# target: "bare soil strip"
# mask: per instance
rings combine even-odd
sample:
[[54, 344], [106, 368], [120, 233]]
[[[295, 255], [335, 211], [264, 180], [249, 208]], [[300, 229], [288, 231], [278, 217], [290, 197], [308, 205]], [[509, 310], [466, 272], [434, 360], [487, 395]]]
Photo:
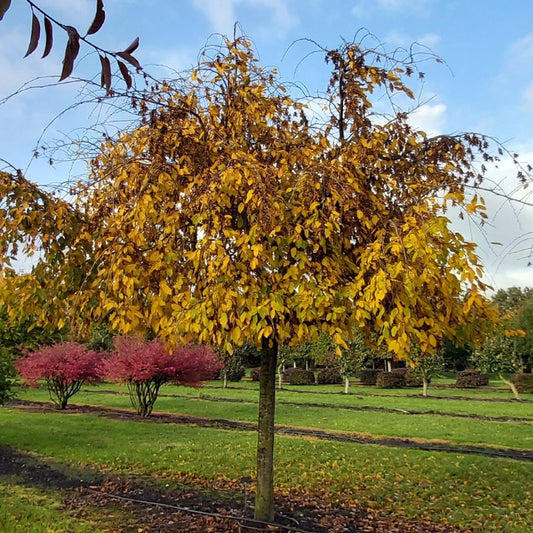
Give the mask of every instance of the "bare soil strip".
[[[419, 440], [410, 438], [386, 437], [375, 437], [353, 433], [331, 432], [316, 429], [302, 428], [291, 426], [276, 426], [276, 432], [281, 435], [290, 436], [300, 436], [330, 441], [378, 445], [390, 447], [411, 449], [436, 452], [445, 452], [461, 454], [473, 454], [496, 458], [503, 458], [529, 462], [533, 462], [533, 450], [494, 447]], [[154, 412], [150, 417], [144, 418], [131, 411], [86, 405], [72, 405], [62, 412], [66, 414], [90, 414], [118, 420], [126, 420], [159, 423], [192, 425], [197, 427], [230, 429], [250, 431], [256, 431], [256, 424], [223, 419], [215, 419], [168, 413]], [[43, 412], [59, 412], [49, 403], [32, 401], [16, 400], [8, 404], [12, 407]]]

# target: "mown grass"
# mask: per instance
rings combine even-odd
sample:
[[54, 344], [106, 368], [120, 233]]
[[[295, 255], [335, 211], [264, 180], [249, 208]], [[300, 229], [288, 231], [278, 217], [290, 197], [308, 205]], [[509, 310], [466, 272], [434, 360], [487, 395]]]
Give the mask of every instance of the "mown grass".
[[[276, 441], [276, 490], [280, 493], [296, 490], [316, 493], [333, 501], [344, 499], [401, 516], [447, 521], [457, 526], [483, 531], [500, 531], [516, 533], [533, 530], [532, 489], [533, 468], [531, 463], [441, 452], [437, 453], [279, 436]], [[223, 478], [234, 480], [255, 475], [255, 433], [106, 419], [93, 416], [63, 413], [30, 413], [8, 408], [0, 409], [0, 442], [75, 466], [92, 467], [114, 473], [154, 476], [167, 486], [186, 473], [208, 480]], [[375, 435], [444, 440], [452, 442], [533, 449], [533, 426], [532, 422], [505, 422], [432, 415], [411, 415], [400, 413], [350, 411], [339, 407], [350, 405], [410, 410], [428, 410], [494, 416], [533, 418], [533, 404], [526, 402], [481, 402], [452, 399], [441, 400], [413, 397], [411, 390], [393, 391], [389, 395], [378, 389], [353, 387], [350, 395], [338, 394], [340, 387], [326, 386], [282, 390], [278, 392], [277, 423], [303, 427], [314, 427], [332, 431], [353, 431]], [[255, 421], [257, 414], [257, 383], [241, 382], [235, 388], [221, 389], [218, 381], [202, 389], [169, 386], [163, 388], [155, 410], [231, 420]], [[4, 487], [17, 486], [15, 481], [0, 480], [0, 531], [34, 531], [30, 528], [10, 529], [14, 516], [27, 516], [22, 523], [46, 522], [48, 514], [65, 520], [65, 527], [49, 531], [85, 531], [89, 520], [70, 525], [68, 515], [58, 507], [59, 496], [52, 492], [44, 492], [42, 509], [35, 510], [31, 502], [32, 488], [19, 487], [29, 495], [16, 508], [16, 499], [2, 495]], [[72, 403], [101, 405], [131, 409], [124, 387], [104, 384], [97, 388], [86, 388], [72, 399]], [[461, 396], [509, 399], [508, 394], [486, 389], [481, 391], [459, 391]], [[21, 389], [21, 399], [48, 400], [46, 389]], [[328, 408], [290, 405], [283, 402], [332, 404]], [[437, 393], [453, 397], [454, 389], [442, 389]], [[242, 402], [215, 401], [217, 398], [238, 399]]]
[[[289, 391], [279, 391], [276, 419], [277, 424], [346, 432], [366, 433], [375, 436], [387, 436], [450, 441], [454, 443], [533, 449], [533, 403], [467, 402], [463, 400], [458, 410], [458, 400], [432, 400], [404, 397], [367, 397], [371, 402], [363, 402], [354, 396], [338, 395], [320, 395], [309, 393], [300, 394]], [[211, 418], [226, 418], [239, 421], [254, 422], [257, 417], [257, 391], [244, 389], [189, 389], [185, 387], [168, 387], [161, 390], [163, 394], [157, 401], [155, 410]], [[89, 404], [125, 408], [131, 408], [129, 398], [123, 388], [112, 388], [106, 384], [91, 391], [83, 390], [71, 400], [71, 404]], [[430, 415], [409, 415], [400, 410], [416, 410], [434, 410], [444, 412], [458, 412], [490, 416], [501, 416], [531, 418], [531, 421], [493, 421]], [[363, 405], [380, 406], [399, 410], [395, 412], [354, 411], [332, 407], [312, 407], [305, 405], [290, 405], [287, 401], [306, 403], [325, 403], [338, 406], [349, 405], [359, 406]], [[21, 394], [21, 398], [47, 400], [46, 390], [30, 389]], [[216, 397], [237, 398], [245, 401], [238, 403], [233, 402], [213, 401]], [[106, 390], [112, 390], [120, 394], [109, 394]], [[171, 397], [175, 393], [180, 397]]]
[[32, 533], [76, 531], [82, 533], [97, 533], [111, 530], [106, 527], [103, 529], [99, 526], [101, 519], [96, 510], [84, 509], [87, 518], [72, 517], [63, 508], [60, 492], [56, 490], [23, 486], [19, 478], [13, 477], [9, 479], [0, 479], [0, 530], [4, 533]]
[[[276, 488], [281, 493], [296, 489], [311, 492], [315, 491], [333, 500], [343, 498], [398, 515], [448, 521], [453, 524], [465, 527], [479, 527], [483, 531], [503, 531], [519, 533], [530, 530], [533, 525], [531, 487], [532, 468], [530, 463], [448, 453], [435, 453], [387, 448], [381, 446], [334, 443], [302, 438], [278, 437], [276, 445]], [[0, 410], [3, 443], [77, 466], [88, 466], [120, 473], [153, 475], [167, 485], [182, 472], [208, 479], [226, 478], [235, 479], [254, 475], [255, 455], [255, 434], [251, 432], [201, 428], [128, 421], [117, 421], [84, 415], [56, 413], [28, 413], [6, 408]], [[6, 525], [0, 522], [0, 531], [11, 531]]]

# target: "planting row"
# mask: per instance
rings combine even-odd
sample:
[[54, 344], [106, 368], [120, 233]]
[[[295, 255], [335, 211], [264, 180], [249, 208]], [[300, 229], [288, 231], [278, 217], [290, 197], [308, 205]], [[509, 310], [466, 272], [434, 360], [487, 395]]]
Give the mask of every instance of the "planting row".
[[69, 399], [86, 383], [94, 384], [107, 379], [115, 382], [127, 384], [132, 404], [140, 415], [147, 416], [151, 413], [161, 386], [165, 383], [171, 383], [198, 387], [205, 380], [211, 379], [221, 367], [214, 350], [203, 346], [180, 346], [168, 352], [159, 340], [146, 341], [139, 338], [119, 337], [114, 340], [114, 350], [110, 352], [97, 352], [75, 342], [67, 342], [43, 348], [33, 352], [28, 352], [16, 362], [15, 367], [27, 384], [35, 387], [38, 380], [45, 380], [52, 401], [62, 410], [66, 407]]

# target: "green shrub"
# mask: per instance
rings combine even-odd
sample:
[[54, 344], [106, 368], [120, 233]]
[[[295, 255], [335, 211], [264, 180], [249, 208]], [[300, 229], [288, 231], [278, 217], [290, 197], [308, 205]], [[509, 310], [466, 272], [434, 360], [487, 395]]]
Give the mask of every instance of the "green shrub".
[[13, 364], [14, 364], [14, 359], [11, 351], [4, 347], [0, 347], [0, 406], [14, 397], [14, 394], [12, 390], [12, 386], [14, 382], [16, 374]]
[[318, 371], [317, 378], [317, 384], [343, 384], [343, 379], [338, 368], [329, 366]]
[[259, 381], [260, 379], [260, 367], [256, 367], [251, 369], [251, 373], [250, 376], [252, 381]]
[[365, 368], [360, 371], [359, 375], [361, 383], [364, 385], [372, 386], [377, 384], [377, 376], [384, 371], [382, 369], [377, 369]]
[[474, 388], [488, 385], [488, 375], [483, 373], [478, 370], [472, 369], [467, 369], [457, 373], [456, 387], [461, 388]]
[[518, 373], [511, 379], [512, 383], [517, 387], [518, 392], [525, 393], [533, 393], [533, 373]]
[[311, 370], [307, 370], [302, 368], [287, 368], [283, 374], [283, 379], [291, 385], [307, 385], [315, 383], [315, 378], [314, 374]]
[[[404, 377], [405, 381], [405, 387], [421, 387], [423, 384], [423, 379], [420, 373], [413, 369], [409, 368], [405, 373]], [[427, 380], [430, 382], [430, 379]]]
[[235, 365], [237, 366], [232, 366], [225, 371], [227, 380], [231, 382], [237, 382], [241, 380], [244, 376], [246, 372], [246, 370], [244, 366], [240, 365]]
[[380, 372], [377, 376], [376, 385], [380, 388], [402, 388], [405, 384], [405, 379], [401, 372]]

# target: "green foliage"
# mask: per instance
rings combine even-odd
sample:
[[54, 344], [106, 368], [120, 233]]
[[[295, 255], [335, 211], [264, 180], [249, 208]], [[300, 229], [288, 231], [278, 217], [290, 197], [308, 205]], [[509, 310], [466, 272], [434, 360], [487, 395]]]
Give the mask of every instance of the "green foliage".
[[442, 347], [439, 352], [440, 355], [443, 362], [444, 369], [449, 371], [458, 372], [464, 370], [468, 367], [470, 359], [473, 349], [471, 345], [465, 344], [458, 345], [450, 340], [445, 340]]
[[285, 370], [283, 375], [284, 379], [291, 385], [307, 385], [315, 383], [315, 378], [314, 374], [311, 370], [307, 370], [302, 368], [289, 368]]
[[521, 369], [521, 360], [516, 351], [515, 338], [511, 338], [501, 334], [486, 339], [483, 347], [475, 350], [471, 357], [471, 361], [476, 368], [485, 373], [515, 373]]
[[459, 388], [474, 388], [488, 385], [489, 380], [488, 375], [474, 369], [467, 369], [462, 371], [457, 374], [456, 385]]
[[511, 381], [515, 386], [518, 392], [525, 393], [533, 393], [533, 374], [529, 373], [519, 373], [512, 377]]
[[15, 396], [15, 394], [12, 388], [15, 380], [16, 373], [13, 365], [14, 363], [14, 359], [11, 351], [0, 345], [0, 405], [1, 405], [7, 402]]
[[501, 289], [493, 296], [492, 301], [497, 304], [500, 309], [503, 313], [509, 312], [513, 312], [520, 308], [527, 301], [533, 299], [533, 288], [510, 287], [506, 289]]
[[391, 371], [393, 372], [381, 372], [377, 375], [376, 384], [377, 387], [386, 389], [395, 388], [401, 388], [405, 386], [405, 378], [403, 373], [397, 372]]

